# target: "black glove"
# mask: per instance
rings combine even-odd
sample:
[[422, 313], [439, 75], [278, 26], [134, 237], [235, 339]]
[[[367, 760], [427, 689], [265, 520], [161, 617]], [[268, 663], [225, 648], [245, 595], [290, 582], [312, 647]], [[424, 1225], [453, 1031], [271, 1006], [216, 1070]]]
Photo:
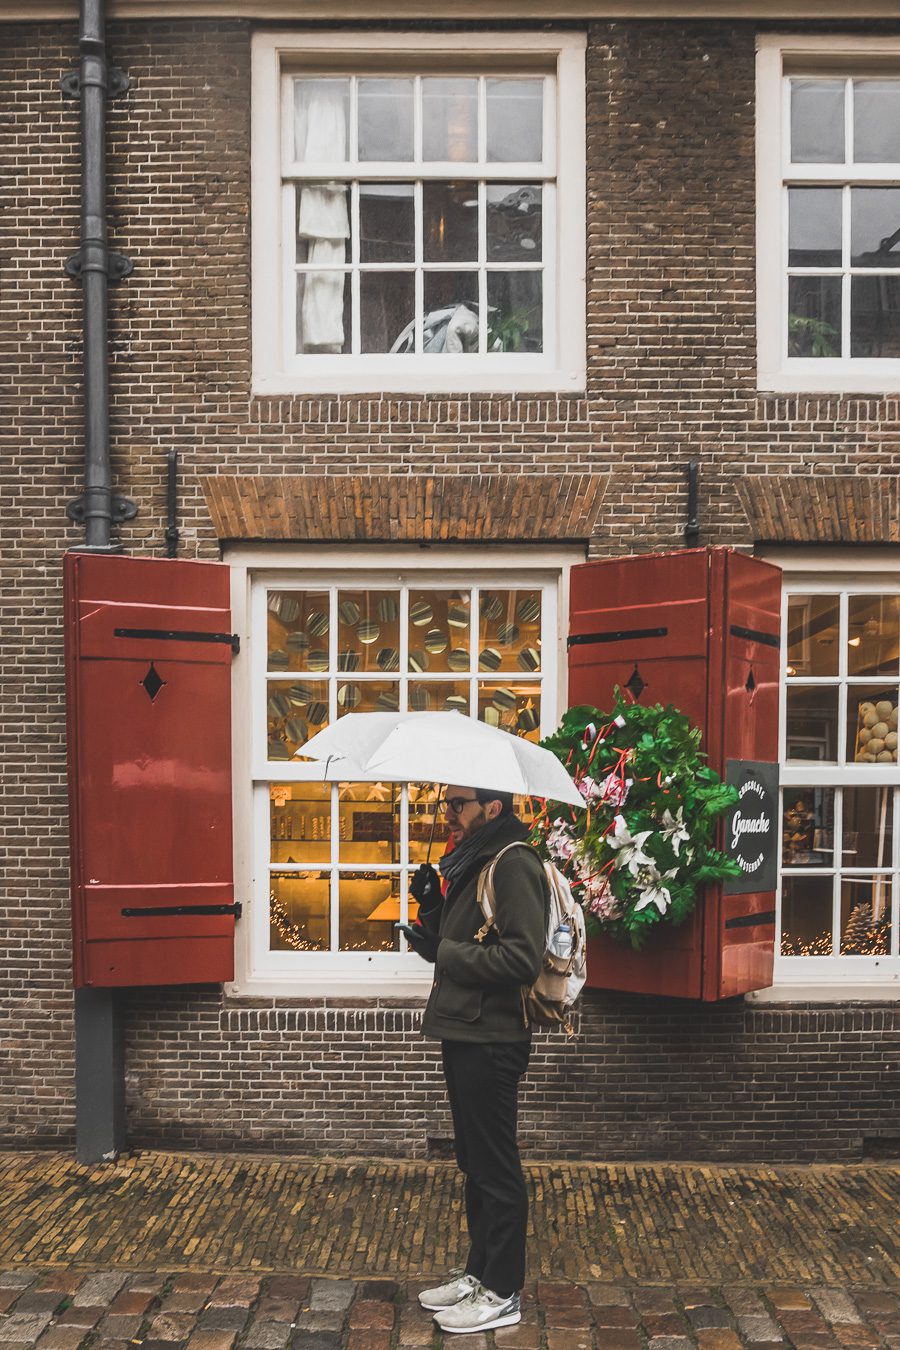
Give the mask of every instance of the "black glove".
[[411, 925], [398, 923], [394, 927], [404, 935], [410, 948], [418, 955], [427, 961], [434, 963], [436, 959], [438, 945], [440, 940], [436, 933], [430, 933], [418, 923]]
[[443, 901], [440, 876], [432, 864], [424, 863], [417, 868], [410, 881], [409, 888], [411, 894], [419, 906], [418, 918], [424, 927], [436, 930], [438, 918]]

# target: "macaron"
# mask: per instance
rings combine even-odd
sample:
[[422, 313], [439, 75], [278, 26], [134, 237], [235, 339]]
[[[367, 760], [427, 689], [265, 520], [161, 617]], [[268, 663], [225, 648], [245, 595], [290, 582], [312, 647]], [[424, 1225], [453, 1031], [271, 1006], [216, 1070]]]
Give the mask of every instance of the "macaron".
[[304, 652], [308, 650], [310, 645], [310, 640], [308, 634], [302, 630], [295, 630], [286, 635], [285, 645], [289, 651], [298, 652]]
[[380, 628], [378, 624], [372, 621], [365, 621], [360, 623], [357, 630], [357, 634], [361, 642], [368, 645], [376, 641], [380, 635]]
[[500, 687], [493, 691], [492, 698], [493, 706], [500, 711], [509, 711], [516, 707], [517, 699], [516, 695], [511, 689]]
[[268, 668], [271, 670], [281, 670], [288, 669], [290, 662], [289, 657], [287, 652], [280, 650], [274, 650], [269, 652], [268, 661]]
[[517, 657], [517, 663], [522, 670], [527, 671], [536, 671], [540, 666], [540, 652], [534, 647], [527, 646], [521, 649]]
[[483, 594], [480, 599], [480, 612], [482, 620], [490, 622], [495, 622], [503, 616], [504, 610], [504, 603], [497, 595]]
[[309, 669], [313, 671], [323, 671], [328, 669], [329, 661], [328, 652], [320, 649], [314, 649], [309, 652], [306, 663]]
[[352, 709], [357, 707], [362, 700], [362, 692], [359, 686], [355, 684], [347, 684], [339, 686], [337, 697], [339, 705], [346, 709]]
[[409, 669], [414, 672], [420, 673], [428, 669], [429, 662], [427, 654], [422, 650], [417, 649], [409, 651], [408, 658]]
[[423, 627], [430, 623], [433, 618], [433, 610], [431, 605], [427, 602], [423, 600], [414, 601], [410, 608], [409, 613], [410, 621], [414, 626]]
[[467, 628], [469, 623], [469, 611], [467, 606], [459, 604], [448, 605], [447, 618], [448, 626], [456, 628]]
[[398, 607], [396, 598], [393, 596], [384, 596], [378, 602], [376, 609], [377, 616], [380, 621], [387, 624], [395, 622], [398, 616]]
[[338, 613], [341, 620], [345, 625], [354, 626], [359, 622], [361, 615], [361, 611], [359, 605], [355, 602], [351, 600], [346, 600], [341, 602], [338, 608]]
[[338, 659], [338, 670], [345, 671], [351, 672], [359, 669], [360, 661], [360, 653], [352, 649], [346, 649], [339, 652]]
[[425, 650], [431, 654], [440, 654], [444, 652], [449, 645], [449, 640], [446, 634], [441, 630], [437, 628], [432, 628], [426, 633], [424, 641]]
[[379, 650], [376, 655], [376, 663], [381, 670], [386, 671], [396, 671], [399, 667], [399, 654], [396, 648], [386, 647]]
[[318, 726], [325, 721], [328, 715], [328, 706], [323, 702], [317, 701], [310, 704], [307, 711], [307, 717], [308, 721], [311, 725]]
[[321, 636], [329, 630], [329, 619], [328, 614], [320, 611], [312, 611], [308, 617], [306, 625], [307, 631], [313, 636]]
[[455, 672], [469, 671], [470, 659], [469, 651], [464, 648], [453, 648], [447, 657], [449, 668]]
[[503, 645], [510, 645], [519, 639], [520, 632], [518, 626], [512, 623], [503, 623], [498, 626], [496, 636], [497, 640]]
[[534, 596], [525, 596], [519, 600], [516, 609], [516, 615], [520, 622], [525, 623], [533, 623], [540, 617], [540, 603]]
[[492, 672], [498, 670], [502, 662], [502, 656], [495, 648], [487, 647], [480, 652], [478, 664], [480, 670]]

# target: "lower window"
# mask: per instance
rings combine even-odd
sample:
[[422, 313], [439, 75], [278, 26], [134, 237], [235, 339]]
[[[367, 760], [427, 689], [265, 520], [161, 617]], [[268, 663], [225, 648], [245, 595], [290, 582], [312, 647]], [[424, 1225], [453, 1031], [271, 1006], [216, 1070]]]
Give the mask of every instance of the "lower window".
[[857, 580], [789, 581], [786, 587], [782, 778], [783, 785], [780, 932], [775, 973], [779, 982], [826, 980], [882, 981], [900, 975], [898, 952], [898, 903], [900, 899], [900, 865], [896, 845], [900, 824], [900, 772], [898, 768], [898, 707], [900, 691], [900, 585], [892, 582], [876, 586], [862, 573]]
[[320, 767], [302, 755], [304, 744], [319, 730], [350, 712], [454, 710], [512, 734], [536, 740], [556, 726], [556, 582], [533, 576], [483, 576], [462, 586], [436, 576], [383, 578], [357, 574], [323, 584], [321, 578], [287, 576], [255, 586], [253, 646], [257, 652], [252, 736], [255, 813], [255, 941], [276, 969], [322, 967], [389, 971], [400, 962], [420, 974], [421, 962], [409, 952], [395, 925], [416, 915], [408, 894], [409, 873], [428, 855], [436, 862], [444, 850], [444, 833], [437, 800], [440, 785], [357, 780], [325, 785]]

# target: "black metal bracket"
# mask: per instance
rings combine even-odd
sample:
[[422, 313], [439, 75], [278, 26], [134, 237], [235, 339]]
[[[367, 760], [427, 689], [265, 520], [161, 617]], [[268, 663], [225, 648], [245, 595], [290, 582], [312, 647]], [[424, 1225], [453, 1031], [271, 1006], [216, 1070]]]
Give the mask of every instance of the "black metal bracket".
[[242, 903], [232, 904], [192, 904], [165, 906], [130, 907], [121, 908], [122, 917], [200, 916], [233, 916], [236, 920], [242, 916]]
[[234, 634], [194, 631], [117, 628], [112, 631], [115, 637], [144, 640], [190, 642], [229, 645], [235, 656], [240, 652], [240, 635]]
[[[117, 98], [128, 92], [131, 86], [131, 82], [127, 73], [118, 68], [109, 68], [107, 73], [106, 92], [108, 98]], [[81, 89], [81, 76], [80, 71], [69, 71], [59, 79], [59, 86], [65, 98], [76, 99], [80, 97]]]
[[125, 255], [114, 251], [107, 250], [101, 245], [90, 242], [82, 245], [78, 252], [65, 259], [64, 266], [67, 275], [74, 280], [80, 280], [86, 270], [104, 271], [110, 281], [115, 282], [122, 280], [134, 271], [134, 261]]
[[780, 649], [781, 640], [779, 635], [738, 625], [732, 624], [729, 630], [732, 636]]
[[[138, 513], [138, 505], [133, 501], [117, 494], [111, 494], [111, 521], [115, 524], [119, 524], [134, 518]], [[68, 503], [66, 509], [67, 516], [74, 522], [78, 524], [83, 524], [89, 515], [89, 505], [86, 493]]]
[[635, 640], [663, 637], [669, 632], [667, 627], [652, 628], [572, 635], [567, 638], [567, 647], [570, 649], [575, 646], [617, 642], [628, 639]]

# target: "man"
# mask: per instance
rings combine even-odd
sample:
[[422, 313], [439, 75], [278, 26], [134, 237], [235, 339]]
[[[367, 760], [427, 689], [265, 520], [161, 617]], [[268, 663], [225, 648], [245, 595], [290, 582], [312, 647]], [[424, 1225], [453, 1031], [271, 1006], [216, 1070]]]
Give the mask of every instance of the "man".
[[530, 847], [515, 847], [504, 853], [495, 869], [496, 926], [480, 944], [475, 937], [485, 920], [477, 898], [478, 875], [507, 845], [524, 843], [529, 832], [513, 813], [511, 794], [450, 785], [442, 801], [452, 849], [441, 861], [446, 897], [434, 868], [423, 864], [412, 879], [411, 892], [419, 902], [418, 922], [404, 930], [413, 949], [436, 966], [434, 983], [423, 1020], [423, 1035], [439, 1039], [453, 1122], [457, 1163], [465, 1176], [465, 1198], [470, 1247], [465, 1271], [418, 1296], [443, 1331], [458, 1333], [483, 1331], [520, 1322], [520, 1292], [524, 1282], [527, 1197], [517, 1144], [518, 1085], [529, 1061], [531, 1036], [523, 1011], [522, 986], [530, 986], [540, 973], [545, 944], [549, 890], [539, 858]]

